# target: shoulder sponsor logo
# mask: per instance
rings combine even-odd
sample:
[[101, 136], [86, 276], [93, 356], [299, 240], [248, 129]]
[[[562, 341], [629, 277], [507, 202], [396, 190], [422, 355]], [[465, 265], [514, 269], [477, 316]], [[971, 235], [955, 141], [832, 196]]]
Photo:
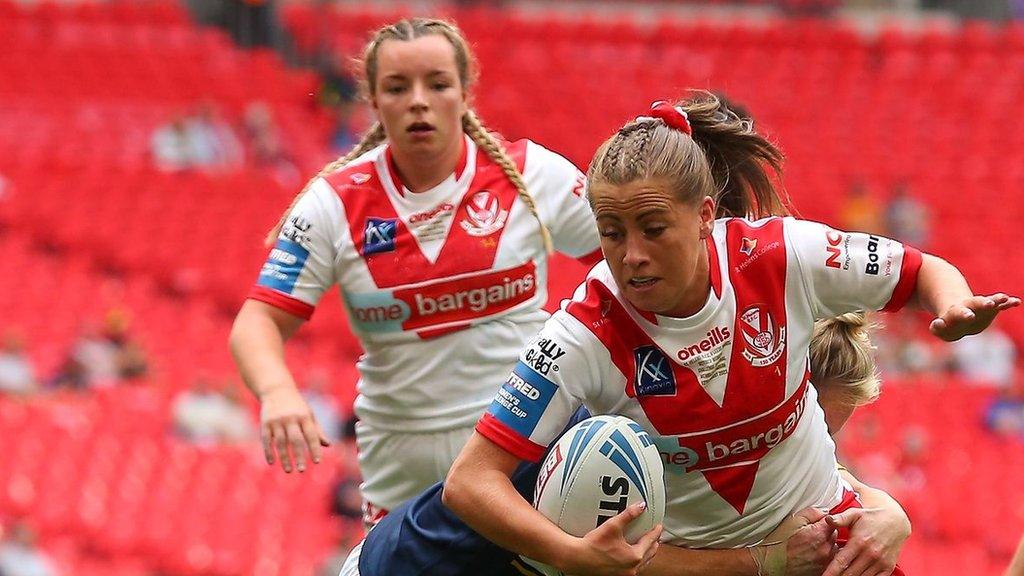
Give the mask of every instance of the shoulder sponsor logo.
[[755, 367], [764, 367], [775, 363], [781, 356], [785, 348], [786, 331], [784, 327], [778, 327], [771, 314], [756, 304], [747, 308], [740, 316], [740, 326], [745, 346], [742, 352], [743, 357]]
[[370, 180], [371, 176], [367, 173], [356, 173], [351, 175], [351, 180], [353, 184], [360, 185], [364, 184]]
[[537, 373], [524, 363], [518, 362], [506, 382], [498, 391], [497, 395], [488, 410], [496, 418], [524, 438], [529, 438], [534, 431], [541, 417], [557, 390], [558, 386]]
[[849, 270], [850, 266], [850, 234], [842, 234], [835, 230], [827, 229], [826, 232], [826, 257], [825, 266], [837, 269]]
[[663, 352], [655, 346], [640, 346], [634, 350], [634, 356], [636, 369], [635, 380], [636, 396], [671, 395], [676, 393], [676, 383], [670, 362]]
[[536, 371], [540, 374], [546, 376], [551, 372], [558, 372], [560, 369], [557, 362], [561, 357], [565, 355], [565, 351], [553, 341], [549, 338], [542, 338], [531, 345], [524, 354], [524, 361]]
[[366, 256], [373, 254], [391, 251], [395, 250], [395, 238], [397, 230], [397, 219], [368, 218], [365, 226], [364, 233], [363, 255]]
[[268, 257], [261, 270], [258, 281], [259, 285], [286, 293], [291, 294], [308, 258], [309, 251], [298, 243], [283, 238], [278, 240]]
[[501, 208], [498, 196], [488, 190], [475, 193], [466, 206], [466, 214], [460, 224], [465, 231], [472, 236], [486, 236], [495, 232], [503, 227], [508, 216], [508, 210]]
[[878, 237], [872, 235], [868, 237], [867, 250], [867, 258], [868, 260], [865, 267], [865, 273], [871, 275], [878, 275], [880, 267], [879, 266], [879, 262], [880, 258], [878, 252], [880, 240]]
[[281, 236], [299, 245], [308, 250], [310, 245], [309, 233], [313, 226], [311, 222], [298, 214], [289, 218], [282, 229]]
[[757, 246], [757, 239], [752, 239], [744, 237], [741, 241], [740, 252], [749, 257]]

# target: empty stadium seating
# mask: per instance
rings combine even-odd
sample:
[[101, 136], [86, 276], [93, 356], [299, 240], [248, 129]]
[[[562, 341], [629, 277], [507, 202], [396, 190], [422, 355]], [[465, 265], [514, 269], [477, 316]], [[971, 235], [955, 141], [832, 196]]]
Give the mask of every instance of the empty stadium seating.
[[[0, 247], [9, 276], [0, 286], [0, 319], [28, 334], [32, 358], [44, 374], [53, 373], [83, 322], [117, 306], [130, 310], [134, 331], [154, 360], [153, 382], [83, 397], [55, 396], [24, 403], [0, 399], [0, 429], [12, 456], [0, 461], [0, 516], [27, 515], [60, 565], [79, 574], [135, 576], [154, 570], [186, 575], [311, 574], [339, 531], [324, 509], [333, 461], [302, 477], [284, 475], [261, 464], [257, 446], [198, 448], [167, 439], [169, 399], [198, 373], [233, 374], [225, 344], [231, 320], [263, 259], [262, 236], [302, 183], [284, 184], [265, 170], [167, 174], [152, 168], [148, 145], [154, 129], [198, 102], [213, 101], [235, 122], [252, 100], [268, 102], [299, 168], [310, 175], [325, 161], [329, 118], [313, 104], [314, 74], [288, 69], [272, 52], [236, 50], [223, 33], [194, 26], [177, 3], [166, 1], [26, 5], [0, 0]], [[744, 103], [788, 155], [786, 186], [802, 215], [832, 221], [851, 182], [864, 180], [884, 200], [894, 184], [904, 182], [933, 209], [935, 224], [930, 249], [961, 265], [979, 291], [1024, 288], [1024, 256], [1015, 250], [1016, 222], [1024, 217], [1024, 132], [1014, 129], [1014, 113], [1024, 94], [1024, 25], [995, 28], [983, 24], [910, 32], [894, 26], [871, 38], [837, 23], [797, 19], [721, 22], [582, 18], [467, 8], [452, 13], [472, 41], [484, 72], [475, 102], [487, 123], [511, 138], [529, 136], [585, 166], [598, 142], [657, 98], [677, 96], [687, 87], [715, 88]], [[990, 393], [954, 381], [890, 383], [881, 401], [858, 416], [842, 442], [853, 461], [900, 457], [895, 439], [918, 428], [931, 439], [925, 473], [928, 498], [903, 493], [917, 528], [903, 559], [910, 574], [998, 574], [1024, 525], [1024, 503], [1013, 480], [1024, 475], [1022, 444], [990, 437], [979, 424]], [[292, 367], [332, 366], [337, 394], [351, 401], [358, 350], [334, 291], [288, 349]], [[289, 4], [282, 15], [301, 50], [321, 46], [320, 31], [346, 57], [356, 53], [372, 29], [405, 13], [364, 4], [322, 13], [304, 4]], [[582, 269], [566, 262], [551, 289], [553, 302], [573, 289]], [[1024, 336], [1024, 313], [1003, 320], [1019, 344]]]

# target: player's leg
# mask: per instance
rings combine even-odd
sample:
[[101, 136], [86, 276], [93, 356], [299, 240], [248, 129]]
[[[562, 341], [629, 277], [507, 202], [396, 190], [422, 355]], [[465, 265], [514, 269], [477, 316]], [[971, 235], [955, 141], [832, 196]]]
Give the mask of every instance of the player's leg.
[[472, 427], [434, 433], [420, 433], [408, 434], [376, 429], [361, 422], [356, 424], [356, 432], [360, 470], [363, 480], [360, 487], [363, 500], [364, 525], [369, 529], [397, 506], [415, 497], [432, 485], [441, 480], [472, 432]]
[[[437, 483], [410, 501], [399, 506], [379, 522], [349, 557], [345, 564], [353, 569], [344, 576], [382, 576], [394, 574], [429, 574], [443, 576], [463, 576], [483, 574], [520, 576], [525, 573], [530, 573], [526, 567], [516, 562], [516, 556], [485, 539], [470, 528], [440, 502], [444, 483]], [[524, 497], [531, 501], [541, 464], [523, 463], [512, 476], [512, 482]], [[567, 425], [567, 429], [590, 415], [581, 408]]]

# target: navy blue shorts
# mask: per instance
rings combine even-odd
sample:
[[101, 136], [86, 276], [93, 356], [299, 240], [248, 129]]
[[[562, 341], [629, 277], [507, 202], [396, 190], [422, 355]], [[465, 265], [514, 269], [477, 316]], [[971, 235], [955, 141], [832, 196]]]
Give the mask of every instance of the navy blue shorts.
[[[517, 556], [479, 535], [442, 504], [443, 482], [438, 482], [412, 500], [395, 508], [370, 531], [363, 544], [359, 561], [359, 576], [476, 576], [480, 574], [499, 576], [519, 576], [536, 573], [517, 560]], [[541, 464], [525, 462], [520, 464], [511, 479], [518, 492], [528, 501], [532, 501], [534, 488]], [[566, 426], [566, 430], [591, 415], [581, 407]]]

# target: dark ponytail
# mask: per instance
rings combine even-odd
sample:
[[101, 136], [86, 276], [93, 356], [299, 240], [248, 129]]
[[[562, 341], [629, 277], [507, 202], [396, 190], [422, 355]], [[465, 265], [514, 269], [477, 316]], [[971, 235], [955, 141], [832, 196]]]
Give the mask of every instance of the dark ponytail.
[[780, 150], [765, 138], [754, 131], [753, 121], [745, 111], [732, 109], [725, 99], [709, 92], [701, 92], [699, 96], [679, 104], [687, 113], [692, 129], [692, 137], [705, 153], [717, 192], [718, 216], [729, 216], [759, 218], [768, 216], [789, 214], [788, 204], [780, 193], [783, 156]]

